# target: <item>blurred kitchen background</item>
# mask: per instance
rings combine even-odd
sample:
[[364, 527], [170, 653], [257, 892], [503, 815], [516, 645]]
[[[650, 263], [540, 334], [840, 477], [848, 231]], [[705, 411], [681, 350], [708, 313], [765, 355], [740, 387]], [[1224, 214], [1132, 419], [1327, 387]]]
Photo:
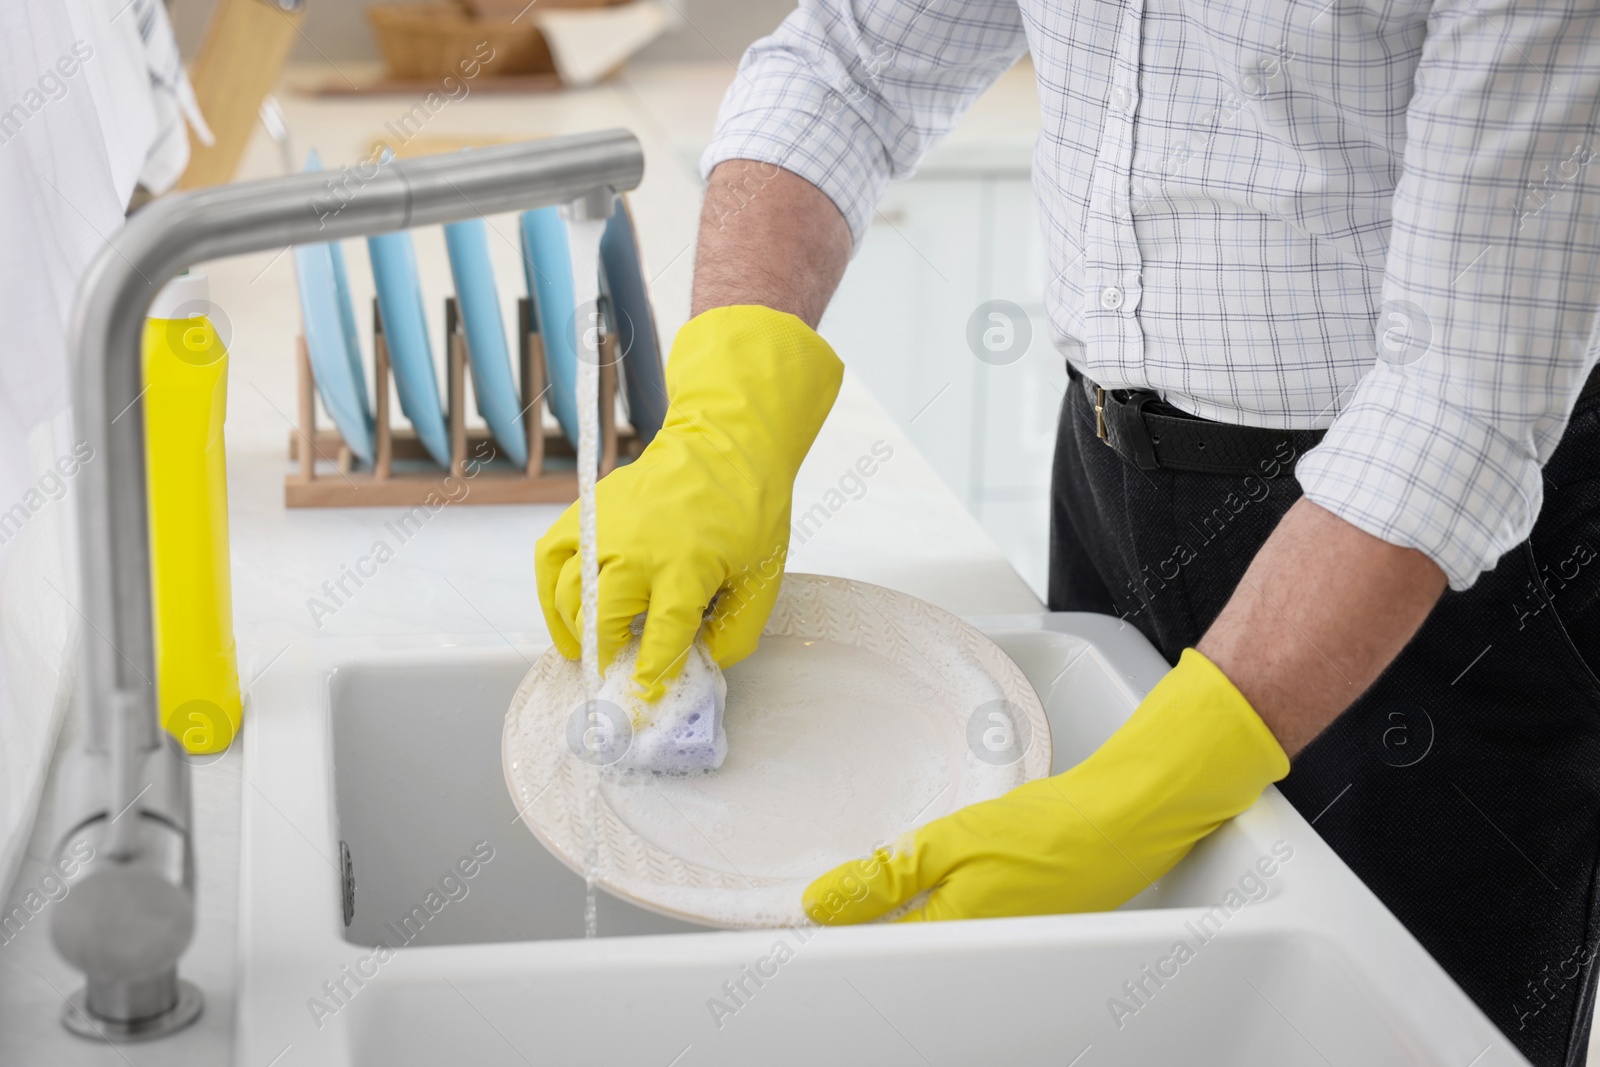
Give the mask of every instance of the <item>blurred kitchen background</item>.
[[[1049, 474], [1056, 418], [1066, 381], [1063, 364], [1049, 342], [1042, 302], [1046, 265], [1028, 173], [1039, 117], [1027, 58], [984, 98], [911, 179], [893, 186], [821, 327], [825, 335], [1042, 598], [1047, 572]], [[618, 69], [589, 88], [520, 93], [483, 93], [438, 115], [428, 133], [483, 132], [519, 98], [527, 116], [548, 112], [553, 95], [589, 97], [572, 103], [596, 125], [635, 123], [628, 115], [610, 115], [608, 101], [618, 97], [644, 116], [647, 150], [670, 144], [671, 163], [687, 181], [698, 181], [698, 156], [709, 138], [717, 102], [746, 46], [775, 26], [795, 6], [782, 0], [659, 0], [666, 26]], [[370, 83], [384, 72], [365, 0], [307, 0], [280, 94], [292, 115], [359, 97], [315, 94], [297, 101], [296, 91]], [[646, 233], [645, 257], [652, 276], [664, 345], [686, 315], [691, 252], [683, 252], [677, 232], [692, 233], [693, 219], [682, 219], [665, 247]], [[216, 0], [172, 0], [169, 9], [181, 50], [193, 60]], [[374, 114], [402, 113], [410, 101], [403, 90], [387, 97]], [[507, 12], [551, 10], [522, 0], [492, 0]], [[650, 157], [644, 192], [662, 179], [662, 159]], [[264, 150], [265, 134], [258, 127], [251, 153]], [[640, 219], [644, 230], [659, 229], [665, 219]]]
[[[674, 61], [737, 60], [749, 44], [775, 26], [795, 5], [784, 0], [675, 0], [666, 7], [677, 23], [634, 57], [637, 62]], [[375, 61], [380, 57], [364, 12], [371, 4], [365, 0], [310, 0], [301, 29], [304, 35], [291, 52], [291, 60], [298, 63]], [[172, 0], [167, 7], [183, 55], [195, 55], [215, 0]]]

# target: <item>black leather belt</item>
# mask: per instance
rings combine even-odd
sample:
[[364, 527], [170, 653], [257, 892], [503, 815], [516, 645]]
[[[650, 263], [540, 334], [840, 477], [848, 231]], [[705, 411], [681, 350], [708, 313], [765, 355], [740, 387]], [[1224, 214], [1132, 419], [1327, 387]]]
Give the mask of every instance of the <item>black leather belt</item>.
[[1243, 475], [1259, 473], [1261, 463], [1275, 459], [1291, 460], [1315, 445], [1325, 433], [1321, 430], [1283, 430], [1227, 424], [1190, 415], [1161, 400], [1155, 393], [1141, 390], [1103, 389], [1069, 366], [1070, 377], [1085, 393], [1094, 413], [1097, 435], [1126, 461], [1143, 470], [1163, 468], [1206, 474]]
[[[1127, 461], [1142, 470], [1163, 468], [1207, 474], [1256, 474], [1264, 461], [1296, 457], [1316, 445], [1326, 432], [1322, 430], [1282, 430], [1229, 424], [1193, 416], [1161, 400], [1153, 391], [1106, 389], [1094, 384], [1069, 364], [1069, 376], [1084, 392], [1095, 414], [1097, 435]], [[1596, 367], [1580, 393], [1579, 402], [1600, 395], [1600, 366]]]

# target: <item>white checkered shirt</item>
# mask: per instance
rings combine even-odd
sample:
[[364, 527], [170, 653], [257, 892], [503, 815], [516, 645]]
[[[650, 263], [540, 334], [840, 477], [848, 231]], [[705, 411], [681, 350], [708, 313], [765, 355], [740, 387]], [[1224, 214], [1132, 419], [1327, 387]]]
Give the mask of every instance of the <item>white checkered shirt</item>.
[[704, 170], [733, 157], [777, 164], [811, 181], [837, 204], [859, 241], [889, 180], [905, 177], [984, 89], [1031, 49], [1043, 117], [1034, 157], [1034, 182], [1052, 259], [1046, 301], [1053, 341], [1086, 376], [1108, 387], [1149, 388], [1194, 415], [1258, 426], [1330, 429], [1324, 442], [1301, 459], [1297, 475], [1308, 497], [1384, 541], [1425, 551], [1463, 589], [1528, 535], [1542, 502], [1541, 466], [1555, 448], [1595, 355], [1600, 269], [1600, 14], [1596, 4], [1539, 0], [1061, 0], [806, 0], [774, 33], [750, 48], [724, 102]]

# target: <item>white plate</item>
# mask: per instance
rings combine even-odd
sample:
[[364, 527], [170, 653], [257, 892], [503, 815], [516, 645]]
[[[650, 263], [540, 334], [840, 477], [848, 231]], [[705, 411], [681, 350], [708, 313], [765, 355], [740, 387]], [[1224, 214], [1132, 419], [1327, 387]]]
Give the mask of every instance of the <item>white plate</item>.
[[906, 830], [1049, 773], [1051, 758], [1049, 727], [1042, 705], [1020, 668], [979, 631], [940, 609], [892, 590], [838, 578], [789, 573], [755, 654], [727, 671], [727, 761], [712, 775], [680, 778], [596, 771], [569, 747], [569, 723], [583, 718], [580, 668], [551, 648], [526, 676], [506, 715], [502, 765], [522, 820], [551, 852], [580, 874], [584, 870], [587, 788], [600, 775], [599, 883], [615, 894], [663, 914], [724, 927], [776, 926], [805, 922], [800, 898], [807, 883], [834, 865], [892, 841]]

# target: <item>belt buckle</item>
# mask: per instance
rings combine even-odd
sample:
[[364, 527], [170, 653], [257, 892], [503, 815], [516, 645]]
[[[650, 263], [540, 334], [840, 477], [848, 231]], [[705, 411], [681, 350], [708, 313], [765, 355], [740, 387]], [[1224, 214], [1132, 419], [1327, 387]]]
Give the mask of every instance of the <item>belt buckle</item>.
[[1109, 437], [1104, 414], [1105, 409], [1104, 405], [1106, 390], [1096, 384], [1095, 389], [1094, 408], [1096, 419], [1097, 438], [1109, 444]]

